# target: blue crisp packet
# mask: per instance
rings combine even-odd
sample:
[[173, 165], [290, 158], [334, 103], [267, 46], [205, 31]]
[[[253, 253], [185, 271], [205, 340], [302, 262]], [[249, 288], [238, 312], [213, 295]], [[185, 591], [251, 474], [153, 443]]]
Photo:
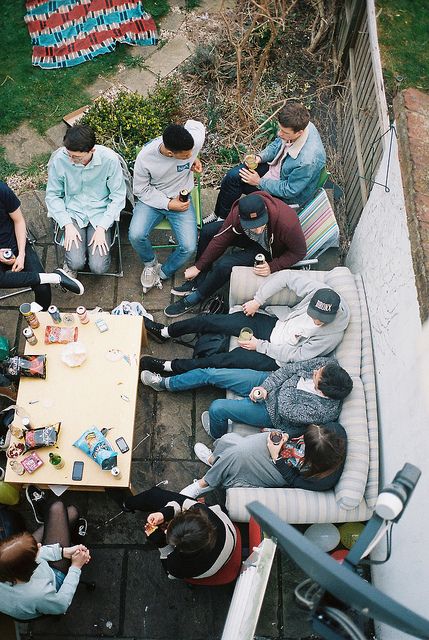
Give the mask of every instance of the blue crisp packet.
[[72, 444], [84, 452], [99, 464], [103, 470], [109, 470], [117, 465], [117, 453], [112, 448], [110, 444], [97, 427], [92, 427], [92, 428], [84, 432], [77, 441]]

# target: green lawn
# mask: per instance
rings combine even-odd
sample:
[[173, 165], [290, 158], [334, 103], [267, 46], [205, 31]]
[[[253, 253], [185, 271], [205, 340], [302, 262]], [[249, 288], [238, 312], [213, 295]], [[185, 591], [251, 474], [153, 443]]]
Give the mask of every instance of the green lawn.
[[382, 62], [388, 87], [393, 92], [409, 87], [415, 87], [425, 91], [429, 91], [429, 5], [428, 0], [377, 0], [379, 38], [382, 56]]
[[[119, 62], [127, 60], [126, 46], [118, 45], [115, 52], [97, 57], [94, 61], [88, 62], [68, 69], [58, 70], [43, 70], [31, 65], [31, 47], [30, 38], [23, 18], [25, 14], [25, 0], [1, 0], [2, 17], [0, 24], [0, 133], [10, 132], [22, 122], [26, 120], [41, 133], [61, 120], [62, 116], [80, 107], [90, 99], [84, 88], [94, 82], [99, 74], [107, 75], [113, 71]], [[168, 0], [144, 0], [144, 8], [157, 19], [168, 11]]]

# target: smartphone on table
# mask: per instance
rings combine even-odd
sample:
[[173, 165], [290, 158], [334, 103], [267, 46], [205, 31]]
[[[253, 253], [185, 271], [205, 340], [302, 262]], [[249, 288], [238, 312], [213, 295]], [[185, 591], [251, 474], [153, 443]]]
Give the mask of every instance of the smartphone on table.
[[120, 437], [115, 440], [115, 441], [121, 453], [125, 453], [129, 451], [129, 447], [127, 443], [123, 437]]
[[72, 476], [72, 480], [77, 481], [78, 481], [82, 480], [83, 474], [84, 462], [82, 461], [75, 461], [73, 465]]

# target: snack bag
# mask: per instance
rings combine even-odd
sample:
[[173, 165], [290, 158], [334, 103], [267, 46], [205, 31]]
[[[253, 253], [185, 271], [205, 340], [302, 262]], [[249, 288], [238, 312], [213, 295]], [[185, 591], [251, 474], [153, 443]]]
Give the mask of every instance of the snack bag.
[[97, 427], [92, 427], [92, 428], [84, 432], [81, 436], [73, 445], [80, 449], [98, 463], [103, 470], [109, 470], [117, 465], [117, 455], [110, 444]]
[[33, 452], [20, 461], [22, 465], [28, 473], [32, 473], [38, 468], [43, 465], [43, 461], [37, 453]]
[[78, 339], [78, 327], [64, 327], [47, 325], [45, 329], [45, 344], [52, 344], [56, 343], [61, 344], [66, 344], [72, 342], [76, 342]]
[[283, 445], [280, 451], [280, 457], [287, 460], [287, 463], [291, 466], [293, 466], [300, 470], [304, 462], [305, 451], [304, 436], [299, 436], [299, 437], [290, 439], [285, 443]]
[[46, 355], [33, 355], [19, 355], [11, 358], [6, 362], [5, 374], [13, 378], [25, 377], [46, 379]]
[[24, 435], [25, 443], [25, 451], [42, 447], [54, 446], [57, 441], [60, 428], [62, 422], [58, 422], [53, 425], [49, 425], [49, 426], [26, 431]]

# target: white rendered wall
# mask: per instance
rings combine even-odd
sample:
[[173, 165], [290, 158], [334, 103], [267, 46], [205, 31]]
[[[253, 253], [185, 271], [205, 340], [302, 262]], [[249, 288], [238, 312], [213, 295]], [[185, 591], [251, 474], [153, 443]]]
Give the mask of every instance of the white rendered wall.
[[[408, 461], [422, 469], [422, 477], [400, 522], [394, 526], [392, 557], [386, 564], [374, 568], [373, 575], [374, 583], [378, 588], [429, 619], [429, 414], [417, 361], [422, 346], [419, 342], [422, 333], [410, 247], [396, 141], [394, 139], [388, 181], [390, 192], [386, 194], [383, 187], [375, 185], [356, 229], [346, 261], [347, 266], [354, 272], [360, 272], [363, 277], [367, 299], [372, 332], [375, 362], [381, 447], [381, 486], [391, 481], [398, 470]], [[377, 638], [400, 640], [409, 636], [383, 625], [378, 629]], [[385, 182], [387, 153], [375, 179], [379, 183]], [[429, 352], [426, 359], [426, 373], [429, 368]]]

